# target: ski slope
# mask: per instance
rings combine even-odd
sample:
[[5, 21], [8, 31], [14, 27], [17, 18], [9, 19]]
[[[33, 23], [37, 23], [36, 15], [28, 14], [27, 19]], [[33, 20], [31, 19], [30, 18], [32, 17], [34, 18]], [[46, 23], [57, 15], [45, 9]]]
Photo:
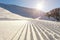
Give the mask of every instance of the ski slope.
[[22, 16], [21, 16], [11, 12], [1, 7], [0, 8], [0, 20], [4, 20], [11, 19], [9, 20], [18, 19], [22, 19], [27, 18]]
[[0, 40], [60, 40], [60, 22], [47, 21], [43, 20], [29, 20], [31, 19], [27, 20], [23, 19], [22, 20], [8, 21], [0, 21]]

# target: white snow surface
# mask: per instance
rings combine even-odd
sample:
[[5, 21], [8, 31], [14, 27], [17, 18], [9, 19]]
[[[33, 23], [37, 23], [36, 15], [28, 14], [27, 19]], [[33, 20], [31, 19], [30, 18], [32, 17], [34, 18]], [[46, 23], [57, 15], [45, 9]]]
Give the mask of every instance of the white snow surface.
[[14, 21], [10, 20], [12, 21], [0, 21], [0, 40], [60, 40], [60, 22], [56, 22], [43, 20], [18, 20]]
[[5, 9], [0, 7], [0, 19], [21, 19], [25, 18], [25, 17], [15, 14]]

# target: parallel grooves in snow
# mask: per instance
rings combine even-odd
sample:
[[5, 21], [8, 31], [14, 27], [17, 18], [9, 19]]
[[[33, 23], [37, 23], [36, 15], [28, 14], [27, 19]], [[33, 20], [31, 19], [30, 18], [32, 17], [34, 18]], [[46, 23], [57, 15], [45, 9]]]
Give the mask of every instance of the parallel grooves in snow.
[[[60, 23], [57, 23], [57, 22], [54, 23], [53, 22], [38, 21], [38, 20], [24, 20], [24, 21], [23, 20], [20, 20], [21, 22], [18, 22], [16, 21], [16, 23], [12, 21], [13, 24], [14, 26], [14, 23], [17, 24], [17, 25], [15, 26], [17, 30], [16, 31], [14, 34], [12, 34], [12, 36], [9, 36], [9, 38], [7, 38], [7, 40], [60, 40]], [[7, 25], [8, 22], [7, 21], [5, 25]], [[11, 24], [10, 27], [13, 27]], [[16, 26], [18, 26], [19, 28], [16, 27]], [[18, 24], [20, 25], [18, 26]], [[4, 25], [4, 22], [3, 22]], [[14, 28], [11, 28], [14, 29]], [[4, 38], [3, 39], [5, 40]], [[2, 24], [0, 23], [0, 24]], [[2, 35], [4, 35], [2, 34]], [[10, 22], [9, 22], [10, 23]], [[3, 26], [2, 27], [3, 27]], [[1, 28], [1, 27], [0, 27]], [[1, 29], [0, 29], [1, 30]], [[6, 31], [7, 31], [7, 30]], [[12, 31], [12, 30], [11, 30]], [[0, 35], [1, 35], [1, 34]], [[0, 38], [1, 39], [1, 38]]]

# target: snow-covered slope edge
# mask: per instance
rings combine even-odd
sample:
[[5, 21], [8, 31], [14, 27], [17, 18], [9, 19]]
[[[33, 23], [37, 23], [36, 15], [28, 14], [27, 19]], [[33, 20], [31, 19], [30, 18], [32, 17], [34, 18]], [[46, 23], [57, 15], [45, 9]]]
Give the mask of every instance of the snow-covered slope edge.
[[4, 9], [8, 10], [13, 13], [17, 14], [24, 17], [32, 18], [36, 18], [40, 16], [42, 12], [43, 13], [46, 13], [41, 10], [38, 10], [33, 8], [29, 8], [16, 5], [10, 4], [8, 4], [0, 3], [0, 7], [4, 8]]
[[26, 18], [19, 15], [13, 13], [1, 7], [0, 8], [0, 20], [3, 19], [23, 19]]
[[46, 16], [46, 13], [41, 16], [35, 19], [40, 20], [47, 20], [52, 21], [56, 21], [56, 19], [55, 18]]

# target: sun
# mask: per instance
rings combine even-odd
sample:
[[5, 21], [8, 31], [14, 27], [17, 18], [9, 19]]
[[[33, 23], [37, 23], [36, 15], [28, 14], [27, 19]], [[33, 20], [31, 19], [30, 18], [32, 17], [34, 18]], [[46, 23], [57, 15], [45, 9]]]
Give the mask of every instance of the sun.
[[37, 3], [35, 7], [36, 9], [41, 10], [45, 7], [44, 6], [43, 2], [39, 3]]

